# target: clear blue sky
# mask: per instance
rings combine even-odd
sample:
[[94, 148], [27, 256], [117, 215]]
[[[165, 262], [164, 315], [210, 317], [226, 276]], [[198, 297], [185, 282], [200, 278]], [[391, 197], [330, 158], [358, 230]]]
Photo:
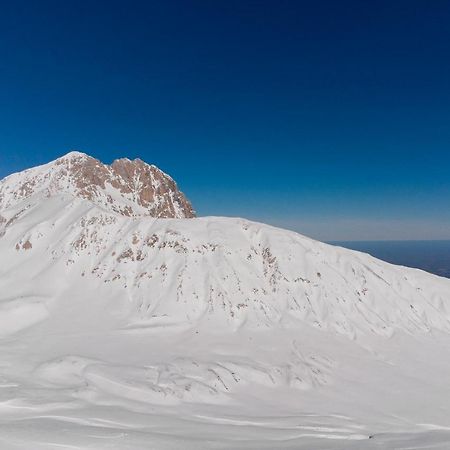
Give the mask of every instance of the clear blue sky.
[[108, 162], [120, 156], [139, 157], [158, 166], [172, 175], [190, 198], [200, 215], [236, 215], [284, 226], [324, 240], [355, 239], [450, 239], [450, 1], [417, 1], [281, 1], [218, 0], [210, 1], [47, 1], [2, 2], [0, 26], [0, 176], [54, 159], [74, 148]]

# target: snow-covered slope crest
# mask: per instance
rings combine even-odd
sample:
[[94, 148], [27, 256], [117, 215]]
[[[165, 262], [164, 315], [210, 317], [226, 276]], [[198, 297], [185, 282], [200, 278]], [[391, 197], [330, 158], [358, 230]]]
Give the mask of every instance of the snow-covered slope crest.
[[[82, 199], [61, 195], [48, 198], [45, 203], [22, 209], [21, 205], [3, 212], [3, 222], [0, 227], [0, 254], [9, 262], [1, 269], [0, 278], [20, 278], [20, 273], [26, 273], [26, 279], [63, 279], [68, 289], [79, 285], [110, 297], [111, 291], [120, 298], [114, 306], [122, 305], [125, 327], [156, 327], [165, 326], [194, 327], [201, 323], [233, 329], [244, 327], [261, 328], [278, 326], [289, 327], [304, 323], [356, 339], [364, 333], [391, 336], [397, 329], [418, 334], [436, 329], [450, 331], [450, 281], [421, 271], [388, 264], [364, 254], [320, 243], [295, 233], [241, 219], [209, 218], [183, 220], [173, 219], [131, 218], [107, 212]], [[36, 295], [34, 283], [28, 292], [19, 292], [26, 297]]]
[[74, 151], [50, 163], [8, 176], [0, 182], [0, 211], [10, 208], [25, 200], [30, 200], [30, 204], [42, 202], [42, 197], [48, 197], [58, 194], [64, 193], [85, 199], [107, 210], [127, 216], [147, 216], [167, 218], [187, 218], [194, 217], [195, 213], [190, 203], [179, 189], [173, 179], [153, 165], [148, 164], [138, 159], [132, 161], [126, 158], [117, 160], [110, 165], [106, 165], [86, 154]]

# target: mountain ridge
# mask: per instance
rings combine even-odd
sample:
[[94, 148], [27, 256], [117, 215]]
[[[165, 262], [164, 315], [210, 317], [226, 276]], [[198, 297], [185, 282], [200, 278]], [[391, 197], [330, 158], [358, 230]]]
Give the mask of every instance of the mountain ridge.
[[86, 199], [98, 205], [123, 215], [131, 216], [176, 217], [195, 217], [195, 212], [190, 202], [180, 190], [174, 180], [155, 166], [146, 163], [139, 159], [131, 160], [125, 158], [117, 159], [110, 165], [103, 164], [98, 160], [78, 151], [73, 151], [49, 163], [7, 176], [0, 183], [0, 210], [9, 208], [21, 200], [30, 198], [39, 193], [45, 196], [49, 196], [64, 192], [74, 196]]

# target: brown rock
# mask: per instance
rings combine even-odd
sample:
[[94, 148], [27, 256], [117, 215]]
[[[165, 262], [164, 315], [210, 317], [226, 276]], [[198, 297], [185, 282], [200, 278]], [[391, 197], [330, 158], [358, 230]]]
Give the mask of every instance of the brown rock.
[[174, 180], [156, 167], [139, 160], [120, 159], [107, 166], [98, 160], [79, 152], [71, 152], [50, 164], [25, 171], [7, 178], [0, 182], [0, 210], [8, 208], [19, 201], [30, 197], [37, 192], [44, 192], [45, 196], [50, 196], [61, 193], [68, 193], [85, 199], [122, 215], [129, 216], [148, 216], [162, 218], [190, 218], [195, 217], [195, 213], [190, 202], [180, 190]]

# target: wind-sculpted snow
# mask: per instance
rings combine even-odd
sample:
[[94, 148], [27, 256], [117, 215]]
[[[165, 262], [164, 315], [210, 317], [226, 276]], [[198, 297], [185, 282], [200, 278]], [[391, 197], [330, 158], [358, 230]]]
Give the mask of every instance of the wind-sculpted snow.
[[27, 298], [21, 297], [13, 300], [3, 299], [0, 303], [0, 337], [11, 334], [16, 333], [21, 330], [27, 328], [44, 319], [48, 316], [48, 311], [44, 302], [34, 298]]
[[265, 449], [303, 449], [447, 448], [450, 425], [450, 388], [447, 381], [450, 374], [450, 281], [418, 270], [390, 265], [364, 254], [316, 242], [298, 234], [242, 219], [213, 217], [193, 219], [157, 219], [147, 216], [128, 216], [71, 193], [42, 191], [23, 197], [0, 209], [0, 449], [94, 448], [99, 449]]

